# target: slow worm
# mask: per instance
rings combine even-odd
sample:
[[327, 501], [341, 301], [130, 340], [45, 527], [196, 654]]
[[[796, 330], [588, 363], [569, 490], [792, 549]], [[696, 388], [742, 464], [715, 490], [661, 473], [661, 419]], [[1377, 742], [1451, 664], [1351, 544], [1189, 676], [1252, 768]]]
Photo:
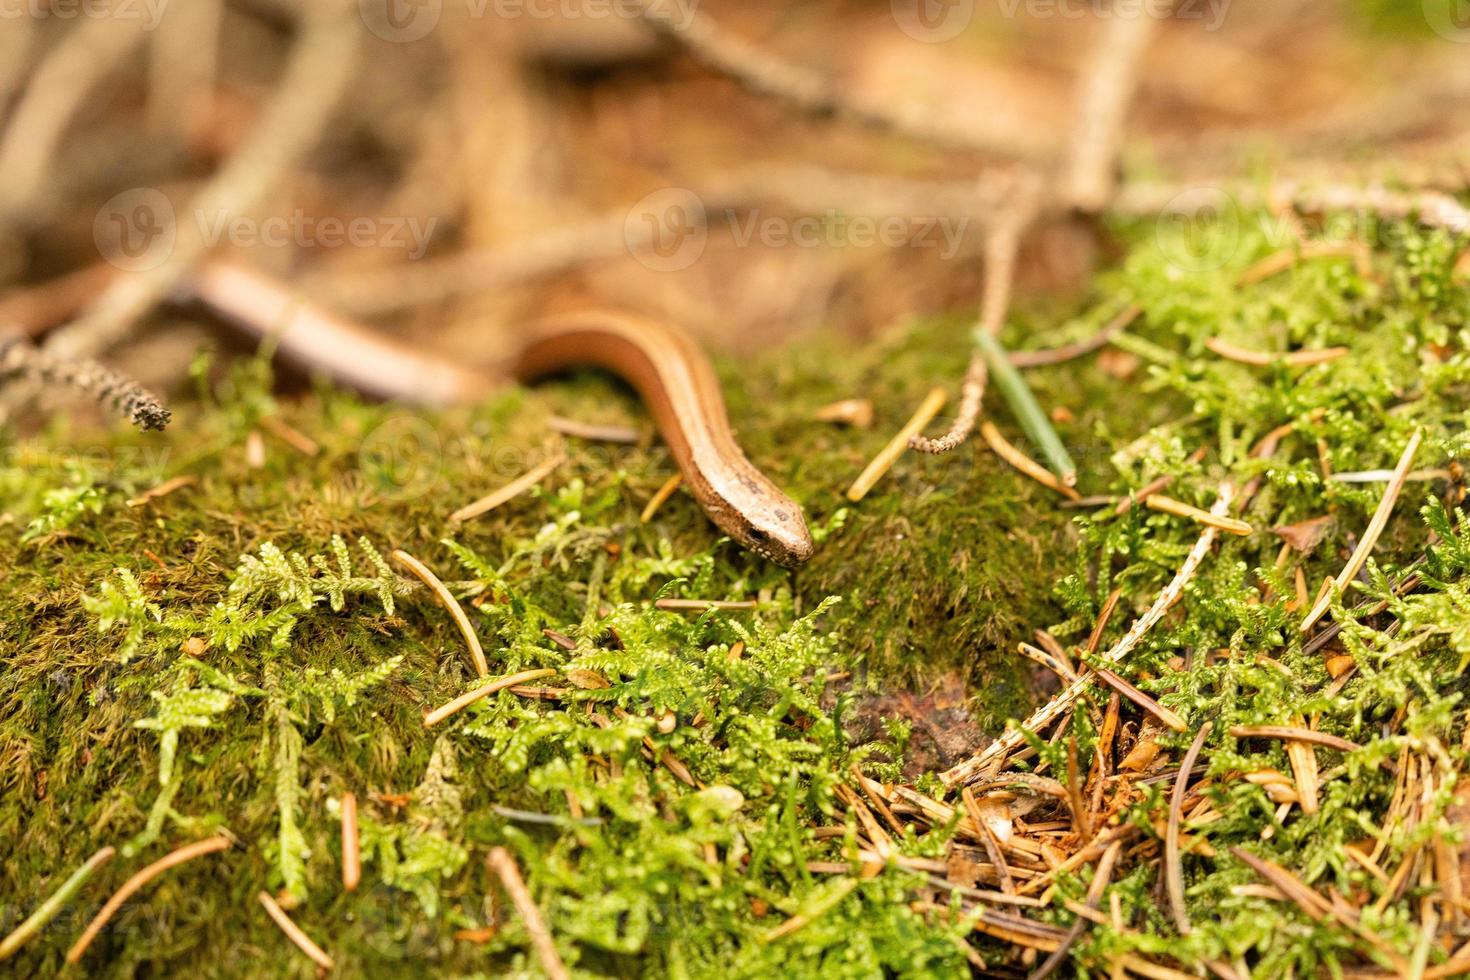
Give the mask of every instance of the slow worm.
[[[706, 356], [685, 333], [658, 321], [633, 315], [596, 310], [547, 319], [531, 326], [515, 360], [513, 374], [523, 382], [582, 366], [608, 370], [630, 384], [644, 401], [694, 496], [713, 522], [740, 545], [787, 568], [801, 565], [811, 557], [814, 546], [800, 507], [748, 461], [733, 437], [718, 380]], [[200, 265], [184, 296], [250, 334], [274, 339], [282, 355], [373, 396], [433, 405], [460, 403], [482, 397], [495, 385], [495, 376], [431, 354], [361, 326], [303, 300], [274, 279], [237, 264], [212, 259]]]

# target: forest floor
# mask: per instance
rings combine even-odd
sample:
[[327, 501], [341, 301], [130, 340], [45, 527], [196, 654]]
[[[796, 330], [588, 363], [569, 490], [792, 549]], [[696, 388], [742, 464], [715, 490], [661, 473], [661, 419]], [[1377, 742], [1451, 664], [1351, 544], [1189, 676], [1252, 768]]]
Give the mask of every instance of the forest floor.
[[[343, 970], [367, 975], [540, 972], [548, 960], [485, 860], [503, 846], [522, 871], [556, 953], [576, 973], [611, 975], [1020, 975], [1062, 947], [1077, 972], [1280, 977], [1317, 972], [1449, 976], [1466, 922], [1463, 771], [1470, 756], [1463, 672], [1470, 655], [1470, 543], [1458, 530], [1469, 372], [1465, 262], [1450, 236], [1353, 214], [1307, 228], [1304, 246], [1264, 212], [1231, 211], [1207, 231], [1148, 221], [1114, 226], [1124, 253], [1070, 309], [1023, 302], [1002, 337], [1018, 352], [1085, 340], [1132, 304], [1141, 312], [1097, 352], [1024, 373], [1079, 463], [1081, 507], [1013, 470], [978, 439], [948, 457], [909, 455], [861, 502], [842, 493], [933, 384], [963, 371], [968, 320], [908, 322], [863, 344], [821, 332], [721, 369], [746, 452], [804, 505], [819, 548], [809, 566], [787, 572], [722, 542], [691, 498], [679, 492], [645, 522], [639, 513], [674, 469], [633, 398], [594, 374], [431, 415], [364, 401], [326, 386], [277, 396], [266, 361], [196, 362], [197, 389], [164, 435], [111, 432], [57, 422], [37, 436], [8, 436], [0, 476], [0, 836], [6, 932], [100, 847], [119, 851], [16, 960], [22, 974], [49, 975], [110, 891], [141, 865], [188, 841], [224, 834], [232, 846], [171, 870], [125, 905], [83, 956], [87, 972], [278, 976], [312, 972], [255, 901], [268, 890]], [[430, 728], [424, 713], [481, 684], [452, 616], [393, 556], [400, 549], [435, 570], [462, 604], [495, 678], [541, 671]], [[965, 769], [1003, 730], [1080, 676], [1081, 696], [995, 766]], [[459, 527], [446, 516], [561, 450], [567, 456], [536, 488]], [[637, 429], [638, 444], [622, 447], [551, 435], [550, 415]], [[1244, 523], [1231, 534], [1131, 500], [1143, 488]], [[877, 423], [866, 431], [814, 421], [820, 405], [857, 397], [873, 400]], [[341, 805], [356, 798], [362, 884], [342, 885]], [[1359, 575], [1350, 561], [1379, 509], [1390, 514]], [[1022, 451], [1033, 452], [993, 394], [986, 413]], [[660, 608], [670, 598], [755, 604], [705, 612]], [[1319, 594], [1331, 598], [1324, 617], [1302, 628]], [[1160, 610], [1136, 644], [1129, 627]]]

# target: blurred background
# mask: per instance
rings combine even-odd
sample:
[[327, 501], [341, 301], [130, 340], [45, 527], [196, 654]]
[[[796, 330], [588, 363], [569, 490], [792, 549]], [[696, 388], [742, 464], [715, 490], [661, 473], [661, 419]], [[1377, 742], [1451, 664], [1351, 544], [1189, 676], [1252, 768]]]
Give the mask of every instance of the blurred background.
[[[918, 315], [976, 307], [982, 278], [982, 230], [996, 199], [973, 189], [1013, 165], [1052, 168], [1083, 121], [1092, 64], [1118, 11], [1150, 0], [566, 0], [0, 0], [0, 322], [36, 336], [81, 318], [92, 326], [71, 340], [164, 391], [177, 387], [201, 342], [221, 343], [230, 331], [188, 302], [190, 277], [206, 254], [257, 268], [299, 296], [463, 362], [493, 363], [526, 319], [567, 304], [617, 305], [672, 317], [726, 353], [775, 345], [804, 330], [829, 329], [858, 341]], [[1139, 57], [1120, 155], [1123, 178], [1193, 184], [1265, 174], [1356, 170], [1455, 191], [1464, 184], [1466, 145], [1458, 139], [1470, 99], [1470, 7], [1459, 0], [1156, 0], [1158, 25]], [[1016, 282], [1021, 297], [1073, 297], [1111, 254], [1106, 219], [1076, 215], [1036, 225], [1023, 241]], [[769, 87], [718, 69], [722, 49], [775, 73]], [[818, 112], [786, 96], [813, 82]]]

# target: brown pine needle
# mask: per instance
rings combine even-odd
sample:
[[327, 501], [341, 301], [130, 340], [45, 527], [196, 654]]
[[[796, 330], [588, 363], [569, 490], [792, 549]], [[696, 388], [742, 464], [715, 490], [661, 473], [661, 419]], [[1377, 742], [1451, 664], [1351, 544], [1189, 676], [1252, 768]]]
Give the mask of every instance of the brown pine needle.
[[1206, 739], [1212, 728], [1212, 722], [1206, 722], [1197, 733], [1181, 764], [1172, 789], [1165, 843], [1165, 877], [1170, 905], [1174, 920], [1181, 935], [1188, 935], [1192, 930], [1184, 900], [1184, 891], [1180, 845], [1180, 830], [1189, 777]]
[[[1353, 554], [1335, 580], [1337, 590], [1342, 590], [1357, 577], [1387, 524], [1397, 499], [1403, 487], [1422, 439], [1422, 430], [1416, 430], [1403, 452], [1378, 507]], [[1320, 597], [1300, 626], [1300, 632], [1306, 633], [1330, 607], [1331, 595], [1330, 591]]]
[[549, 668], [542, 668], [524, 671], [503, 677], [468, 692], [427, 714], [424, 719], [424, 726], [429, 729], [471, 704], [491, 694], [501, 690], [514, 687], [556, 674], [556, 670]]
[[1350, 351], [1345, 347], [1337, 347], [1281, 353], [1258, 351], [1242, 348], [1218, 338], [1210, 338], [1204, 342], [1207, 349], [1225, 359], [1252, 366], [1266, 367], [1279, 363], [1288, 367], [1303, 367], [1327, 363], [1347, 356]]
[[853, 503], [862, 500], [908, 448], [911, 438], [918, 434], [932, 421], [948, 400], [948, 395], [943, 387], [932, 388], [917, 410], [903, 427], [874, 458], [846, 492], [847, 499]]
[[654, 607], [661, 610], [704, 612], [712, 609], [730, 611], [747, 611], [756, 609], [758, 604], [755, 600], [732, 601], [668, 598], [655, 600]]
[[[978, 754], [942, 773], [941, 782], [950, 787], [973, 782], [992, 770], [1025, 744], [1028, 733], [1035, 735], [1066, 715], [1091, 686], [1092, 677], [1084, 676], [1032, 713], [1021, 725], [1012, 727]], [[1126, 634], [1102, 656], [1104, 662], [1115, 665], [1127, 657], [1142, 639], [1180, 598], [1185, 588], [1212, 547], [1219, 532], [1215, 527], [1208, 525], [1172, 580], [1158, 595], [1147, 611], [1135, 621]], [[1235, 496], [1235, 486], [1227, 480], [1220, 485], [1218, 498], [1212, 510], [1213, 515], [1224, 515]]]
[[662, 506], [676, 491], [683, 481], [682, 473], [676, 473], [663, 483], [650, 499], [640, 515], [640, 522], [646, 524], [650, 522]]
[[133, 498], [127, 499], [126, 506], [133, 508], [141, 507], [152, 501], [168, 495], [179, 489], [196, 484], [198, 479], [191, 475], [182, 475], [167, 480]]
[[266, 416], [260, 419], [260, 425], [274, 435], [306, 456], [315, 458], [320, 452], [320, 447], [318, 443], [285, 422], [277, 416]]
[[1098, 668], [1095, 672], [1097, 677], [1123, 696], [1156, 717], [1168, 727], [1177, 732], [1188, 732], [1188, 726], [1178, 714], [1160, 704], [1155, 700], [1115, 673], [1109, 670]]
[[344, 889], [349, 892], [356, 890], [361, 877], [360, 844], [356, 795], [351, 792], [345, 792], [341, 799], [341, 835], [342, 857], [341, 875]]
[[1009, 359], [1013, 366], [1020, 368], [1032, 368], [1065, 363], [1105, 347], [1112, 338], [1132, 324], [1142, 313], [1142, 308], [1135, 305], [1126, 308], [1089, 339], [1075, 343], [1045, 350], [1010, 352]]
[[992, 423], [987, 421], [980, 424], [981, 436], [998, 456], [1012, 467], [1033, 480], [1073, 501], [1080, 499], [1080, 494], [1073, 488], [1065, 484], [1051, 472], [1028, 457], [1005, 439]]
[[1150, 509], [1189, 519], [1198, 523], [1216, 527], [1226, 532], [1242, 536], [1247, 536], [1254, 532], [1252, 526], [1246, 522], [1221, 515], [1216, 515], [1161, 494], [1155, 493], [1146, 497], [1144, 502]]
[[432, 571], [417, 559], [400, 549], [393, 552], [393, 557], [406, 567], [430, 589], [452, 616], [467, 645], [472, 662], [479, 677], [488, 677], [488, 664], [481, 644], [470, 622], [461, 605]]
[[557, 952], [554, 941], [541, 916], [538, 908], [525, 884], [518, 867], [508, 851], [503, 847], [498, 846], [491, 849], [487, 857], [487, 865], [496, 873], [520, 916], [544, 969], [551, 980], [569, 980], [570, 975]]
[[592, 442], [605, 442], [623, 444], [636, 444], [640, 437], [638, 430], [628, 427], [590, 424], [558, 416], [552, 416], [548, 421], [548, 427], [559, 434]]
[[216, 835], [181, 847], [139, 870], [124, 883], [88, 924], [81, 935], [67, 952], [65, 961], [72, 964], [78, 963], [94, 939], [111, 918], [122, 908], [129, 898], [163, 872], [175, 866], [207, 854], [228, 849], [231, 845], [230, 839], [222, 835]]
[[1113, 590], [1106, 599], [1100, 611], [1096, 622], [1086, 644], [1086, 649], [1089, 654], [1095, 653], [1099, 646], [1105, 630], [1122, 596], [1122, 587]]
[[263, 890], [257, 893], [257, 899], [284, 934], [308, 957], [324, 970], [332, 970], [335, 964], [331, 957], [306, 935], [292, 920], [269, 893]]
[[38, 934], [57, 915], [62, 911], [96, 870], [109, 861], [115, 855], [115, 848], [108, 846], [99, 850], [65, 880], [58, 889], [36, 908], [33, 913], [0, 942], [0, 961], [7, 959]]
[[538, 484], [564, 462], [566, 457], [559, 446], [547, 459], [500, 489], [452, 513], [448, 518], [449, 524], [457, 524], [477, 518], [519, 496]]
[[967, 786], [961, 789], [961, 799], [968, 816], [976, 828], [976, 833], [994, 869], [997, 880], [1003, 893], [1007, 895], [1016, 895], [1016, 886], [998, 839], [989, 824], [982, 809], [971, 788]]
[[1230, 736], [1237, 738], [1268, 738], [1314, 744], [1347, 752], [1358, 750], [1361, 746], [1351, 741], [1332, 735], [1304, 728], [1284, 726], [1235, 726], [1230, 729]]
[[1279, 251], [1260, 260], [1240, 275], [1238, 282], [1242, 285], [1255, 284], [1295, 266], [1301, 259], [1342, 257], [1355, 259], [1355, 269], [1366, 279], [1372, 276], [1371, 252], [1363, 242], [1336, 243], [1330, 242], [1307, 242], [1297, 247]]

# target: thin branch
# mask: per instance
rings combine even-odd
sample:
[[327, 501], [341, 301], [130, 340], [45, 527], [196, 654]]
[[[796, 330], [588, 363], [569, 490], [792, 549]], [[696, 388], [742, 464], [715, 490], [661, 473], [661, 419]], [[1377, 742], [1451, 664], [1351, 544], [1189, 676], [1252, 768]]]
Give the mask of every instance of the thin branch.
[[323, 970], [332, 970], [335, 965], [331, 957], [306, 934], [289, 916], [268, 892], [260, 891], [257, 895], [257, 899], [271, 918], [292, 943]]
[[87, 358], [72, 359], [59, 357], [39, 349], [18, 336], [0, 337], [0, 382], [12, 377], [22, 376], [42, 384], [70, 388], [90, 396], [107, 408], [120, 414], [142, 430], [163, 430], [167, 425], [172, 415], [157, 396], [130, 378]]
[[[186, 215], [244, 214], [256, 206], [277, 182], [326, 133], [330, 116], [353, 74], [362, 31], [355, 7], [328, 4], [310, 8], [281, 82], [244, 144], [187, 206]], [[178, 220], [173, 246], [157, 266], [116, 280], [76, 322], [52, 335], [47, 349], [68, 354], [93, 354], [120, 341], [136, 322], [175, 291], [209, 248], [200, 221]]]
[[442, 605], [450, 614], [466, 643], [474, 667], [480, 679], [488, 676], [488, 664], [480, 641], [473, 627], [459, 602], [432, 570], [417, 558], [400, 549], [393, 552], [392, 556], [428, 587]]
[[859, 502], [887, 472], [910, 444], [912, 440], [938, 413], [948, 399], [948, 395], [943, 388], [933, 388], [928, 394], [914, 414], [902, 428], [873, 459], [845, 493], [850, 502]]
[[1136, 88], [1138, 63], [1155, 32], [1160, 14], [1168, 15], [1168, 8], [1158, 4], [1117, 4], [1106, 21], [1089, 65], [1079, 78], [1072, 140], [1061, 181], [1061, 197], [1075, 208], [1087, 212], [1101, 211], [1115, 190], [1117, 160], [1123, 141], [1124, 122]]
[[665, 0], [633, 0], [640, 14], [650, 26], [678, 45], [707, 68], [732, 79], [754, 94], [780, 99], [813, 116], [842, 118], [881, 130], [888, 130], [945, 147], [983, 153], [1010, 159], [1042, 160], [1040, 141], [1020, 146], [1014, 133], [1005, 138], [968, 127], [955, 126], [938, 117], [930, 107], [910, 102], [880, 102], [854, 93], [818, 72], [788, 61], [725, 31], [720, 25], [691, 2], [670, 3]]
[[424, 726], [429, 729], [471, 704], [493, 693], [554, 675], [556, 670], [549, 668], [538, 668], [503, 677], [468, 692], [425, 715]]
[[[146, 36], [139, 23], [112, 16], [86, 17], [53, 48], [32, 75], [0, 143], [0, 172], [6, 176], [0, 184], [0, 222], [32, 219], [52, 176], [50, 167], [70, 123], [97, 86]], [[5, 32], [18, 31], [11, 17], [5, 17]], [[23, 26], [29, 15], [21, 14]]]
[[1091, 337], [1079, 342], [1045, 350], [1011, 352], [1009, 356], [1012, 365], [1018, 368], [1032, 368], [1062, 364], [1101, 349], [1136, 320], [1142, 313], [1142, 307], [1135, 304], [1128, 306]]
[[[1003, 326], [1010, 303], [1020, 236], [1035, 215], [1035, 184], [1026, 186], [1022, 204], [1007, 209], [1005, 214], [987, 233], [985, 247], [985, 278], [978, 329], [994, 336]], [[936, 440], [915, 435], [909, 442], [910, 448], [929, 454], [948, 453], [965, 442], [973, 430], [979, 415], [988, 376], [987, 364], [979, 350], [972, 353], [963, 384], [959, 411], [949, 430]]]

